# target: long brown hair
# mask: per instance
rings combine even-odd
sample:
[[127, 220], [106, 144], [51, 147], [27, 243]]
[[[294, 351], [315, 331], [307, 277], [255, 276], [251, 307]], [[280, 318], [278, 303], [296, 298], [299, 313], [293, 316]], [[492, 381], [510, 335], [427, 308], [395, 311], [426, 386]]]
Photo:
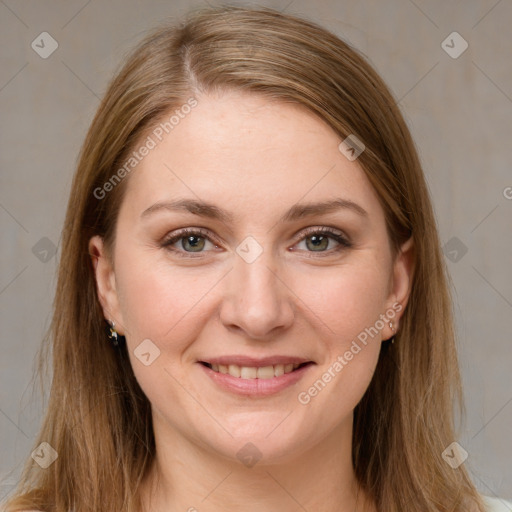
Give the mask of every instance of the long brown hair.
[[382, 351], [371, 385], [354, 411], [353, 462], [357, 478], [379, 510], [390, 512], [484, 511], [484, 506], [463, 464], [454, 470], [443, 460], [442, 453], [457, 437], [453, 417], [454, 400], [462, 417], [465, 413], [457, 358], [448, 281], [430, 198], [414, 143], [393, 96], [376, 72], [354, 48], [314, 23], [266, 8], [249, 9], [230, 6], [194, 11], [183, 24], [159, 27], [137, 47], [110, 85], [87, 134], [72, 185], [64, 227], [53, 320], [41, 352], [40, 371], [52, 350], [53, 376], [47, 412], [33, 448], [46, 441], [59, 453], [55, 463], [43, 470], [29, 458], [18, 486], [6, 509], [10, 512], [35, 508], [48, 512], [140, 512], [140, 486], [156, 454], [149, 403], [134, 377], [126, 350], [116, 351], [107, 343], [88, 245], [91, 236], [100, 235], [111, 250], [115, 240], [116, 219], [129, 175], [99, 199], [97, 191], [123, 167], [135, 147], [164, 117], [199, 92], [241, 90], [301, 105], [321, 118], [343, 139], [354, 133], [367, 147], [358, 160], [380, 198], [394, 252], [412, 235], [415, 246], [415, 266], [410, 297], [394, 344]]

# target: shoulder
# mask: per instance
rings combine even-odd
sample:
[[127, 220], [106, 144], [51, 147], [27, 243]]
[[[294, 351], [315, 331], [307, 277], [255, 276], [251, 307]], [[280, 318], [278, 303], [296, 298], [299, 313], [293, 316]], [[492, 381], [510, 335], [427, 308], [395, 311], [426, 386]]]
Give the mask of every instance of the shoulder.
[[486, 512], [512, 512], [512, 501], [507, 500], [499, 498], [492, 498], [487, 496], [481, 495], [482, 500], [486, 506]]

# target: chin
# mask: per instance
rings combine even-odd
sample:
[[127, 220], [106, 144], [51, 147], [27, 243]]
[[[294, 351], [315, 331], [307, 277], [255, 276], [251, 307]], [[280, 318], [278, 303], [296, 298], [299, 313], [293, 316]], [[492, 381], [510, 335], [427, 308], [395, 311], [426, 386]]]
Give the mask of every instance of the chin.
[[271, 428], [257, 429], [250, 427], [246, 429], [241, 429], [232, 437], [227, 434], [220, 439], [205, 439], [204, 443], [210, 446], [210, 449], [218, 455], [247, 467], [282, 464], [292, 462], [295, 458], [308, 449], [307, 440], [308, 436], [291, 436], [287, 430], [282, 431], [274, 424]]

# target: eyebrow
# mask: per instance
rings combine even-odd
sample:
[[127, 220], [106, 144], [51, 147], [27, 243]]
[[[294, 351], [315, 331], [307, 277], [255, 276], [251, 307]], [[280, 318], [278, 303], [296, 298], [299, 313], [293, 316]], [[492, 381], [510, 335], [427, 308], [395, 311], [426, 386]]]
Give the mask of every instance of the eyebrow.
[[[225, 223], [232, 223], [234, 219], [233, 214], [213, 204], [193, 199], [178, 199], [173, 201], [165, 201], [156, 203], [151, 206], [141, 213], [141, 218], [144, 218], [155, 212], [164, 210], [171, 211], [185, 211], [196, 215], [221, 221]], [[368, 212], [362, 207], [356, 203], [350, 200], [339, 198], [337, 199], [321, 202], [295, 204], [280, 218], [278, 222], [290, 222], [304, 218], [333, 212], [342, 209], [347, 209], [352, 211], [363, 217], [368, 217]]]

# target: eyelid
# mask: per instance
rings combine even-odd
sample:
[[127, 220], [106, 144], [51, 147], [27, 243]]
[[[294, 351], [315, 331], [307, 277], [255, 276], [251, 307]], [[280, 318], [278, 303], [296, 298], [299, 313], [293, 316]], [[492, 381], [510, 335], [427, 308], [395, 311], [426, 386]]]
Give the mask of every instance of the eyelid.
[[222, 242], [206, 228], [194, 227], [188, 227], [186, 228], [179, 229], [170, 233], [165, 236], [160, 243], [162, 247], [172, 251], [181, 255], [191, 255], [191, 257], [198, 257], [193, 254], [200, 254], [203, 252], [210, 252], [208, 251], [201, 251], [197, 253], [189, 252], [173, 249], [170, 246], [187, 236], [199, 235], [217, 246], [221, 246]]
[[[200, 251], [196, 253], [172, 249], [169, 247], [188, 235], [199, 235], [217, 246], [222, 246], [222, 242], [214, 235], [213, 235], [209, 229], [197, 227], [189, 227], [180, 229], [167, 235], [161, 240], [161, 246], [181, 255], [187, 255], [192, 258], [200, 256], [193, 256], [198, 255], [211, 251]], [[294, 237], [294, 246], [305, 239], [308, 236], [315, 234], [326, 234], [329, 238], [333, 239], [341, 246], [345, 248], [351, 247], [352, 243], [347, 235], [339, 229], [331, 226], [310, 226], [299, 231]], [[329, 255], [335, 253], [338, 249], [333, 249], [329, 251], [318, 251], [319, 256], [320, 254]], [[317, 251], [306, 251], [313, 255]]]
[[312, 234], [323, 233], [321, 232], [331, 233], [336, 235], [344, 240], [348, 245], [350, 242], [349, 238], [341, 229], [329, 226], [312, 226], [301, 230], [297, 235], [299, 242], [308, 235]]

